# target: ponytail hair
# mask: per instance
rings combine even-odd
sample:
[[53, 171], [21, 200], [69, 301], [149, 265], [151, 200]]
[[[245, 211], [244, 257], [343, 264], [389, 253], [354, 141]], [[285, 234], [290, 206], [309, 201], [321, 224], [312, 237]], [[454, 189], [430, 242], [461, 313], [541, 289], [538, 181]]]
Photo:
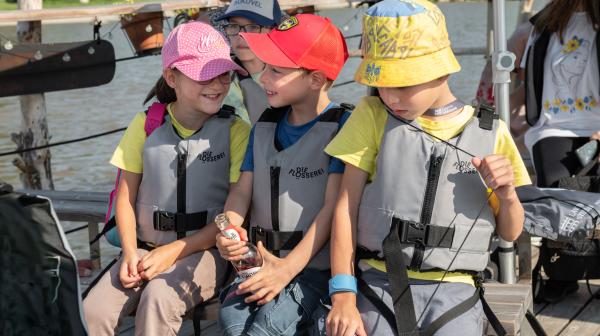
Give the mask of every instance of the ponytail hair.
[[147, 95], [145, 99], [143, 105], [152, 100], [155, 96], [159, 102], [163, 104], [166, 104], [174, 102], [177, 100], [176, 94], [173, 88], [170, 87], [166, 82], [162, 75], [158, 80], [154, 86]]

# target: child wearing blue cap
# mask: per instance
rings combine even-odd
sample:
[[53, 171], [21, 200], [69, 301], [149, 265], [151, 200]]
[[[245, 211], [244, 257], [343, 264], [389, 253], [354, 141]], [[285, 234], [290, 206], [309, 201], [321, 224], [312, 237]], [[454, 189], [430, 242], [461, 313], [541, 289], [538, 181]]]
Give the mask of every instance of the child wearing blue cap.
[[268, 33], [272, 28], [280, 23], [282, 16], [281, 10], [277, 0], [233, 0], [223, 15], [217, 18], [217, 21], [228, 21], [223, 26], [223, 31], [228, 37], [235, 56], [234, 60], [248, 72], [249, 76], [237, 76], [231, 85], [229, 93], [223, 104], [234, 106], [238, 115], [247, 122], [254, 124], [269, 105], [263, 88], [259, 83], [259, 78], [266, 65], [251, 51], [247, 44], [240, 36], [239, 32], [256, 33]]

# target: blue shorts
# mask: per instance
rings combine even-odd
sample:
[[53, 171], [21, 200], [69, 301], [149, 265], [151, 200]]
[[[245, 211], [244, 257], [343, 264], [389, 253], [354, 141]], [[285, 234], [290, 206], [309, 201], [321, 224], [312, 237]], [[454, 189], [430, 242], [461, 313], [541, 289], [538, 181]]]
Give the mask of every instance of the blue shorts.
[[221, 306], [219, 316], [219, 324], [224, 335], [229, 336], [247, 335], [258, 336], [295, 335], [312, 327], [313, 313], [320, 305], [322, 299], [328, 296], [328, 281], [330, 277], [330, 270], [322, 271], [306, 269], [292, 280], [281, 292], [278, 296], [264, 306], [259, 306], [255, 303], [246, 304], [244, 300], [249, 294], [236, 296], [235, 291], [239, 283], [235, 281], [221, 292]]

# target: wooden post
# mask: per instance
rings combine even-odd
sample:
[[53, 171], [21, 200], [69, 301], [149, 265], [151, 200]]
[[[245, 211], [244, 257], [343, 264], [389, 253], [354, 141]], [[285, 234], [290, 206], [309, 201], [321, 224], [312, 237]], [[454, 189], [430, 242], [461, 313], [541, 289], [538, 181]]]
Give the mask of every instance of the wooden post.
[[[22, 115], [21, 132], [12, 134], [11, 136], [18, 149], [29, 148], [48, 144], [48, 127], [47, 123], [45, 99], [43, 94], [34, 94], [20, 97], [20, 103]], [[54, 189], [51, 170], [51, 157], [49, 149], [33, 151], [23, 153], [13, 160], [13, 164], [21, 171], [20, 177], [24, 188], [29, 189]], [[17, 24], [17, 38], [20, 43], [41, 43], [41, 21], [19, 21]], [[24, 10], [42, 9], [42, 0], [19, 0], [19, 9]]]

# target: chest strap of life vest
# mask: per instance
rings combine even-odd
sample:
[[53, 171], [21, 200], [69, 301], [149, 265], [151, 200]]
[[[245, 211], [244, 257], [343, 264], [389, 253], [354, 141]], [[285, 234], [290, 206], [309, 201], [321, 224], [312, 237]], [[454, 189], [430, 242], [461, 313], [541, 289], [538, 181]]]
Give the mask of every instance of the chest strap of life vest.
[[[279, 218], [279, 183], [281, 167], [271, 166], [270, 171], [270, 207], [272, 230], [262, 228], [257, 226], [252, 228], [250, 234], [251, 241], [256, 244], [260, 240], [268, 250], [272, 251], [274, 255], [280, 257], [280, 250], [291, 250], [301, 241], [304, 235], [303, 231], [280, 231]], [[343, 114], [354, 109], [353, 104], [341, 103], [339, 107], [333, 107], [320, 115], [319, 122], [330, 122], [334, 121], [339, 123]], [[285, 114], [289, 107], [280, 108], [267, 110], [261, 117], [259, 121], [264, 122], [278, 122]], [[283, 149], [275, 134], [274, 145], [278, 151], [282, 151]]]

